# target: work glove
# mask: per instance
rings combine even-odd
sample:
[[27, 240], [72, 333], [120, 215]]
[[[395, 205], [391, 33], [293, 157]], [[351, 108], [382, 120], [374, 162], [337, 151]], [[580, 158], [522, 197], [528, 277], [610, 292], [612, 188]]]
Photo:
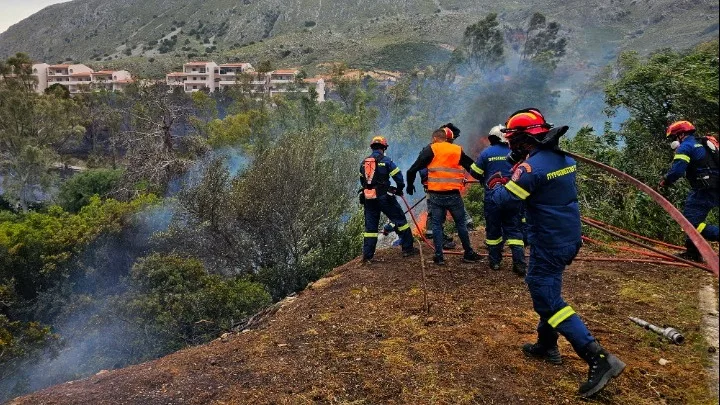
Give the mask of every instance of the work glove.
[[406, 190], [407, 194], [412, 196], [414, 194], [415, 190], [415, 188], [413, 184], [408, 184], [406, 188]]
[[392, 223], [385, 224], [382, 230], [382, 234], [385, 236], [387, 236], [392, 232], [394, 232], [394, 227]]
[[522, 162], [525, 158], [527, 154], [522, 151], [518, 150], [513, 150], [507, 155], [506, 159], [509, 163], [515, 165]]
[[508, 182], [508, 178], [502, 176], [501, 172], [498, 171], [489, 178], [486, 184], [488, 188], [492, 190], [499, 186], [501, 186], [507, 183]]

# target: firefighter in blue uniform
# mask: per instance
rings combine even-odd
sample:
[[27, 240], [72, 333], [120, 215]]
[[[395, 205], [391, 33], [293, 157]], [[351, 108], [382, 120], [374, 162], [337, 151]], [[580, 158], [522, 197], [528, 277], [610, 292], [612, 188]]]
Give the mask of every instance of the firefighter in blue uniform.
[[[525, 253], [522, 228], [522, 217], [520, 211], [506, 209], [493, 203], [490, 197], [491, 184], [485, 182], [484, 212], [486, 232], [486, 243], [489, 253], [488, 263], [492, 270], [499, 270], [502, 257], [503, 244], [507, 243], [512, 253], [513, 264], [512, 271], [523, 277], [526, 273]], [[509, 179], [511, 175], [512, 165], [506, 158], [511, 152], [504, 135], [501, 131], [505, 126], [499, 125], [491, 129], [488, 136], [491, 146], [485, 149], [477, 159], [476, 164], [483, 172], [485, 178], [489, 178], [494, 174], [501, 174], [493, 178], [493, 184], [504, 179]]]
[[[666, 132], [668, 140], [672, 141], [671, 145], [676, 150], [671, 168], [660, 182], [660, 187], [669, 187], [684, 175], [689, 182], [692, 190], [688, 196], [684, 208], [683, 214], [707, 240], [716, 241], [720, 240], [720, 233], [717, 225], [709, 224], [705, 222], [708, 213], [719, 205], [720, 194], [719, 190], [720, 172], [718, 161], [718, 147], [717, 142], [714, 138], [708, 137], [699, 138], [695, 136], [696, 129], [693, 124], [687, 121], [677, 121], [670, 125]], [[687, 259], [702, 262], [702, 257], [696, 247], [688, 237], [686, 241], [686, 251], [677, 256]]]
[[[388, 141], [383, 136], [377, 136], [372, 139], [371, 144], [372, 154], [363, 161], [360, 170], [360, 181], [362, 188], [360, 194], [360, 201], [364, 204], [365, 226], [363, 249], [363, 262], [368, 264], [372, 262], [377, 244], [380, 214], [384, 213], [394, 225], [401, 242], [403, 256], [407, 257], [415, 254], [419, 251], [413, 245], [413, 240], [410, 227], [400, 206], [397, 201], [395, 195], [402, 196], [405, 185], [404, 179], [401, 171], [389, 157], [385, 156], [385, 152], [388, 147]], [[396, 187], [391, 187], [390, 182], [391, 176], [396, 183]]]
[[518, 165], [509, 181], [497, 180], [502, 176], [492, 175], [488, 181], [492, 184], [491, 198], [495, 204], [519, 212], [525, 203], [528, 226], [528, 238], [531, 246], [526, 280], [535, 311], [540, 315], [537, 343], [523, 345], [522, 350], [527, 356], [540, 358], [559, 365], [562, 361], [557, 345], [558, 334], [562, 334], [571, 344], [578, 355], [589, 364], [588, 380], [580, 385], [579, 394], [584, 397], [589, 397], [602, 390], [611, 379], [619, 376], [626, 364], [600, 346], [571, 306], [564, 301], [561, 295], [562, 277], [565, 267], [571, 263], [581, 247], [581, 223], [575, 178], [576, 162], [559, 150], [558, 141], [569, 127], [552, 128], [537, 109], [526, 109], [514, 113], [508, 120], [504, 132], [511, 148], [510, 161]]

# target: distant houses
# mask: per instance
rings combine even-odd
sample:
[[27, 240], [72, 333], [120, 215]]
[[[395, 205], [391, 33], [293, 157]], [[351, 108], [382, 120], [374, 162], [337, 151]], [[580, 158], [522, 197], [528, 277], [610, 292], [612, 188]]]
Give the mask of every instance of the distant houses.
[[[313, 87], [319, 102], [325, 101], [333, 79], [329, 76], [303, 77], [300, 70], [295, 68], [273, 70], [266, 72], [257, 72], [250, 63], [234, 63], [218, 64], [212, 61], [194, 61], [183, 64], [182, 71], [166, 73], [164, 82], [170, 87], [188, 93], [203, 91], [211, 93], [224, 91], [231, 88], [239, 88], [251, 94], [272, 96], [280, 94], [297, 93], [308, 93]], [[116, 91], [124, 91], [128, 85], [136, 81], [127, 70], [104, 70], [96, 71], [83, 64], [55, 64], [39, 63], [32, 65], [32, 75], [37, 79], [36, 90], [39, 94], [55, 84], [65, 86], [71, 94], [85, 93], [99, 90]], [[383, 86], [391, 86], [400, 78], [401, 73], [377, 70], [365, 71], [351, 68], [342, 74], [341, 79], [358, 80], [369, 76]], [[154, 82], [143, 80], [143, 84]]]
[[266, 72], [256, 72], [251, 63], [236, 63], [220, 64], [210, 61], [203, 62], [189, 62], [184, 64], [182, 72], [171, 72], [166, 75], [166, 83], [172, 87], [179, 87], [186, 92], [206, 91], [210, 92], [221, 91], [238, 86], [247, 89], [249, 93], [273, 95], [287, 93], [307, 93], [310, 87], [314, 87], [318, 95], [318, 101], [325, 101], [325, 80], [321, 78], [300, 78], [300, 69], [282, 69]]

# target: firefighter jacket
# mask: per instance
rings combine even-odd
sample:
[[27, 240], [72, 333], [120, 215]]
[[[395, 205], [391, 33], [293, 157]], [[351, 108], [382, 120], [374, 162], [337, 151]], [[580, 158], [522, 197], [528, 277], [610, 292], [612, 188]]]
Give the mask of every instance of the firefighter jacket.
[[464, 177], [464, 169], [471, 173], [472, 176], [478, 179], [482, 178], [482, 173], [472, 159], [463, 152], [461, 146], [445, 142], [436, 142], [425, 147], [420, 153], [417, 159], [410, 168], [407, 173], [409, 185], [414, 182], [417, 172], [424, 168], [428, 169], [428, 191], [444, 194], [459, 194], [459, 190], [463, 188], [465, 182]]
[[360, 181], [361, 185], [364, 189], [369, 187], [375, 189], [377, 192], [378, 196], [386, 194], [388, 192], [390, 185], [390, 178], [392, 177], [396, 184], [397, 189], [401, 190], [404, 188], [405, 184], [402, 172], [389, 157], [385, 156], [381, 150], [373, 150], [372, 154], [368, 157], [376, 159], [376, 166], [374, 175], [371, 181], [371, 185], [368, 185], [364, 169], [364, 165], [361, 165], [360, 170]]
[[476, 162], [476, 164], [483, 172], [483, 181], [485, 189], [485, 199], [489, 200], [491, 191], [486, 184], [486, 179], [499, 171], [502, 176], [509, 179], [512, 174], [512, 164], [506, 159], [511, 150], [506, 143], [496, 143], [487, 148], [481, 153]]
[[712, 152], [702, 143], [706, 142], [704, 138], [697, 139], [695, 136], [687, 136], [681, 143], [677, 149], [674, 156], [673, 162], [669, 171], [665, 176], [665, 182], [668, 186], [675, 182], [685, 175], [693, 190], [704, 189], [717, 189], [720, 178], [720, 171], [715, 160], [717, 157], [712, 155]]
[[549, 247], [558, 247], [579, 244], [581, 240], [581, 225], [576, 183], [576, 162], [571, 158], [560, 151], [548, 149], [535, 149], [530, 153], [528, 158], [517, 167], [508, 183], [494, 188], [491, 192], [491, 198], [494, 203], [508, 209], [520, 211], [525, 203], [528, 228], [528, 243], [534, 246]]

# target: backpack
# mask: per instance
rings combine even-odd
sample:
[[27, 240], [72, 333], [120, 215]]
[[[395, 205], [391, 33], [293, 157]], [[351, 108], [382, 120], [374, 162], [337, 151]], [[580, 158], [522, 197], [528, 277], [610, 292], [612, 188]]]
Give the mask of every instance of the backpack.
[[363, 195], [366, 200], [371, 199], [377, 199], [377, 191], [373, 182], [374, 180], [377, 164], [382, 158], [382, 156], [376, 157], [368, 157], [364, 159], [363, 164], [364, 173], [365, 179], [365, 186], [363, 190]]
[[703, 147], [705, 151], [705, 157], [699, 162], [697, 167], [702, 170], [697, 170], [695, 178], [691, 182], [692, 188], [709, 189], [713, 189], [717, 188], [720, 181], [720, 144], [716, 138], [712, 136], [697, 137], [697, 140]]

